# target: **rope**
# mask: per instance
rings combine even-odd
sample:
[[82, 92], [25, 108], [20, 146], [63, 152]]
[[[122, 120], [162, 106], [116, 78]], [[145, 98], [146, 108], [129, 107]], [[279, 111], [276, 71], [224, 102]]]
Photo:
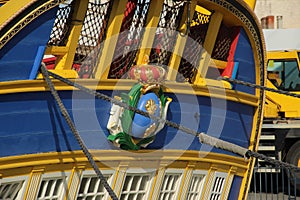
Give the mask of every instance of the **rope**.
[[281, 166], [292, 169], [300, 170], [297, 166], [270, 158], [262, 154], [258, 153], [228, 142], [208, 135], [204, 133], [201, 133], [186, 127], [180, 125], [171, 121], [162, 119], [158, 117], [151, 115], [148, 113], [126, 104], [122, 102], [101, 93], [94, 91], [76, 83], [62, 77], [52, 72], [48, 71], [49, 75], [58, 80], [68, 85], [72, 86], [81, 90], [98, 98], [112, 103], [120, 106], [137, 113], [150, 118], [155, 121], [162, 123], [164, 123], [169, 126], [177, 129], [189, 134], [191, 134], [199, 138], [199, 142], [205, 144], [221, 149], [240, 155], [246, 158], [254, 157], [263, 160], [265, 160], [277, 166]]
[[102, 183], [112, 199], [114, 200], [118, 200], [118, 198], [112, 189], [107, 182], [106, 179], [101, 172], [98, 167], [91, 154], [88, 150], [81, 138], [71, 118], [61, 100], [56, 90], [55, 89], [53, 84], [49, 77], [49, 74], [44, 64], [42, 64], [41, 67], [41, 71], [46, 82], [53, 96], [61, 111], [61, 112], [67, 123], [74, 135], [77, 141], [88, 160], [91, 165], [99, 178], [101, 183]]
[[247, 82], [235, 79], [224, 77], [219, 77], [218, 80], [222, 80], [230, 82], [236, 84], [244, 85], [250, 87], [263, 90], [272, 92], [281, 94], [298, 98], [300, 98], [300, 94], [291, 93], [291, 92], [278, 89], [271, 88], [264, 86], [262, 86]]

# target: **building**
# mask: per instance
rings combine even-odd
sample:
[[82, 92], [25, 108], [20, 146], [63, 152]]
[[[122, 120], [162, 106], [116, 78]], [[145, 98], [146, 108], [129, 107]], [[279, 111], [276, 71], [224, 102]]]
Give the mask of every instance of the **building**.
[[274, 29], [282, 28], [286, 29], [293, 28], [300, 28], [300, 1], [298, 0], [256, 0], [256, 5], [255, 10], [254, 10], [259, 19], [261, 20], [263, 28], [267, 28], [269, 29], [276, 28]]

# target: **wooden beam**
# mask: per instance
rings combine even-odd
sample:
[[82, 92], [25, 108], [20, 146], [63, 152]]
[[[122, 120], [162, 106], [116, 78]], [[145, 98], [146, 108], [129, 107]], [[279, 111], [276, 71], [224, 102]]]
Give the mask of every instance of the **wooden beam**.
[[140, 50], [139, 50], [137, 58], [137, 64], [143, 64], [146, 57], [150, 55], [152, 46], [155, 38], [155, 34], [160, 18], [161, 11], [163, 6], [164, 0], [156, 0], [151, 2], [148, 13], [147, 18], [145, 30], [141, 44]]
[[113, 4], [111, 13], [109, 19], [107, 31], [106, 39], [103, 44], [102, 54], [101, 55], [99, 59], [98, 65], [96, 66], [95, 73], [95, 78], [99, 79], [102, 77], [107, 78], [109, 70], [109, 68], [113, 59], [114, 54], [113, 51], [115, 50], [118, 39], [118, 35], [120, 31], [122, 25], [122, 21], [124, 17], [124, 11], [126, 7], [127, 1], [128, 0], [118, 0], [120, 1], [115, 1], [115, 3]]
[[210, 20], [208, 29], [206, 35], [203, 45], [205, 51], [202, 55], [202, 57], [200, 60], [199, 67], [197, 72], [195, 78], [194, 84], [198, 85], [199, 84], [203, 84], [203, 82], [202, 78], [205, 78], [208, 68], [213, 50], [221, 24], [223, 17], [222, 13], [216, 12], [214, 13], [213, 13]]
[[[175, 82], [178, 71], [180, 63], [182, 58], [183, 52], [185, 48], [186, 42], [188, 38], [188, 35], [186, 35], [187, 27], [186, 22], [187, 24], [187, 7], [186, 7], [182, 16], [180, 30], [181, 34], [178, 34], [176, 44], [174, 48], [174, 51], [172, 55], [170, 60], [170, 64], [169, 64], [172, 69], [168, 71], [167, 78], [167, 80], [171, 80]], [[195, 1], [191, 1], [190, 10], [190, 18], [192, 22], [192, 20], [194, 15], [196, 4], [196, 2]]]
[[77, 0], [75, 3], [74, 8], [74, 12], [72, 18], [70, 32], [66, 46], [67, 52], [67, 53], [62, 56], [57, 57], [57, 64], [55, 68], [56, 69], [64, 69], [68, 70], [72, 68], [72, 66], [78, 43], [84, 21], [85, 15], [87, 11], [89, 0]]

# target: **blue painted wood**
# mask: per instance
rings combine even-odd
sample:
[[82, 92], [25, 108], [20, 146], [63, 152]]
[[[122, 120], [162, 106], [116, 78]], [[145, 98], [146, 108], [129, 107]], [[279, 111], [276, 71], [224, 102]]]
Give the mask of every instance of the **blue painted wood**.
[[[234, 61], [239, 63], [239, 67], [236, 75], [236, 79], [252, 83], [256, 83], [255, 67], [254, 69], [255, 63], [252, 48], [248, 37], [244, 29], [242, 27], [240, 30], [240, 34], [234, 57]], [[236, 85], [235, 89], [244, 92], [248, 93], [253, 94], [255, 93], [255, 89], [247, 86], [240, 85]]]
[[39, 69], [43, 58], [46, 47], [47, 46], [39, 46], [37, 52], [36, 57], [34, 61], [32, 69], [29, 76], [29, 80], [33, 80], [36, 79], [38, 72]]
[[34, 20], [27, 25], [8, 42], [5, 46], [0, 49], [0, 81], [21, 80], [28, 80], [32, 71], [38, 50], [39, 46], [46, 46], [47, 42], [48, 42], [53, 25], [56, 16], [57, 8], [54, 8], [41, 15], [38, 19]]
[[228, 196], [228, 200], [234, 199], [238, 199], [240, 193], [240, 189], [242, 182], [242, 177], [236, 176], [235, 175], [231, 186], [231, 188]]
[[[1, 95], [0, 102], [0, 120], [1, 124], [0, 135], [0, 157], [5, 156], [46, 152], [61, 151], [69, 151], [80, 150], [79, 146], [73, 135], [60, 112], [60, 111], [49, 92], [34, 92], [30, 93], [25, 93]], [[206, 97], [197, 97], [189, 95], [175, 95], [170, 93], [166, 95], [173, 99], [169, 109], [167, 119], [185, 126], [234, 143], [248, 148], [252, 124], [254, 110], [251, 106], [229, 101], [223, 106], [223, 100]], [[60, 91], [59, 93], [81, 136], [88, 148], [93, 149], [118, 149], [106, 139], [109, 133], [106, 127], [110, 111], [111, 103], [98, 99], [79, 91]], [[198, 139], [191, 135], [170, 127], [166, 127], [158, 133], [154, 142], [148, 146], [151, 149], [166, 149], [199, 150], [225, 153], [230, 155], [234, 154], [217, 149], [199, 143]], [[107, 96], [112, 94], [108, 91], [103, 91]]]

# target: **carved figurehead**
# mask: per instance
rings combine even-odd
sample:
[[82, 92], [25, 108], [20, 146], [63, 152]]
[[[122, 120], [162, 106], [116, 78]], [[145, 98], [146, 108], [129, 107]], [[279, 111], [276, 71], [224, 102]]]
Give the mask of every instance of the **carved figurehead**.
[[[121, 93], [121, 97], [114, 97], [126, 104], [157, 118], [166, 119], [168, 107], [171, 99], [165, 96], [163, 91], [161, 85], [164, 82], [166, 73], [163, 67], [155, 65], [148, 65], [139, 65], [132, 67], [128, 73], [129, 78], [139, 81], [131, 89], [128, 94]], [[118, 105], [113, 104], [111, 109], [110, 116], [107, 126], [110, 133], [108, 140], [112, 141], [117, 146], [126, 150], [137, 150], [148, 145], [153, 142], [157, 133], [164, 127], [165, 123], [157, 121], [148, 117], [130, 110], [123, 108]]]

